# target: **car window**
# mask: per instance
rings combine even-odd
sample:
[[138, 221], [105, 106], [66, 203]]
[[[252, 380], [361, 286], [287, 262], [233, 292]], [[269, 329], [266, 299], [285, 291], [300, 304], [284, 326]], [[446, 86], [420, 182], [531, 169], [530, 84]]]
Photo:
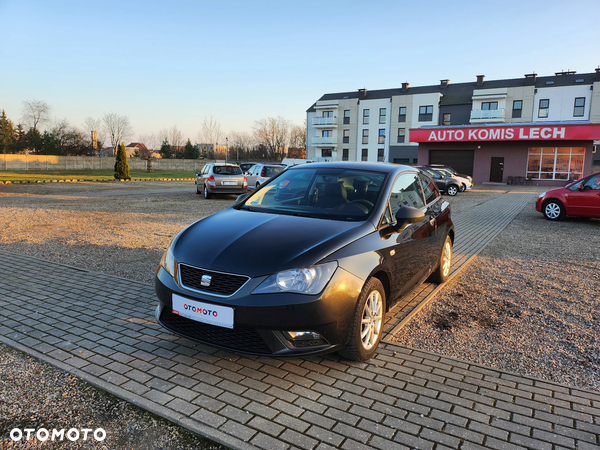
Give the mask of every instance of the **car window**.
[[204, 166], [204, 167], [202, 171], [202, 175], [205, 175], [209, 173], [212, 166], [211, 165], [208, 165]]
[[[282, 174], [266, 183], [261, 189], [249, 195], [241, 207], [251, 211], [278, 214], [285, 214], [327, 219], [350, 221], [366, 220], [375, 208], [380, 196], [381, 187], [384, 183], [387, 174], [356, 169], [332, 168], [312, 168], [303, 167], [299, 169], [283, 171], [286, 168], [281, 167]], [[361, 187], [361, 192], [355, 193], [355, 185]], [[359, 183], [354, 182], [359, 179]]]
[[423, 189], [425, 200], [425, 204], [429, 204], [437, 199], [439, 195], [437, 187], [433, 181], [429, 178], [423, 175], [420, 175], [420, 179], [421, 185]]
[[593, 175], [595, 176], [591, 176], [585, 183], [584, 186], [584, 190], [600, 190], [600, 175]]
[[435, 171], [431, 169], [426, 169], [426, 171], [429, 175], [430, 176], [435, 179], [439, 179], [442, 178], [442, 175], [436, 171]]
[[417, 208], [421, 208], [425, 206], [421, 184], [418, 174], [414, 173], [400, 175], [396, 180], [392, 188], [389, 201], [393, 217], [395, 217], [398, 210], [403, 206], [409, 206]]
[[265, 167], [264, 174], [265, 177], [272, 177], [281, 172], [286, 168], [283, 167]]
[[236, 166], [214, 166], [213, 173], [219, 175], [241, 175], [242, 171], [240, 167]]

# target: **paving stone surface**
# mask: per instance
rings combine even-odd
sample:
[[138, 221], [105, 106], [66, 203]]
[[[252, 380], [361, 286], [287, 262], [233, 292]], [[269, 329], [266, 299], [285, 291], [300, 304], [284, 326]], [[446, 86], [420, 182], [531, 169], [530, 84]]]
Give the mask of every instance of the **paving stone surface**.
[[[224, 351], [176, 336], [158, 326], [153, 316], [156, 303], [153, 286], [6, 252], [0, 252], [0, 341], [75, 374], [101, 388], [198, 433], [235, 448], [289, 449], [364, 448], [394, 449], [561, 448], [600, 449], [600, 394], [508, 373], [385, 342], [373, 359], [366, 363], [345, 362], [336, 355], [288, 359], [257, 357]], [[533, 205], [533, 193], [508, 193], [456, 216], [455, 274], [525, 207]], [[424, 285], [395, 308], [387, 323], [388, 331], [399, 325], [418, 305], [435, 294], [436, 286]]]

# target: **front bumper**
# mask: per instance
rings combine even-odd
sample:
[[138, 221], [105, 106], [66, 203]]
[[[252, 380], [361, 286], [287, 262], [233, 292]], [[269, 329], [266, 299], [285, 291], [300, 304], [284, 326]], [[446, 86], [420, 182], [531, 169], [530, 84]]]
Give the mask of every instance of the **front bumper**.
[[[225, 298], [181, 288], [163, 268], [159, 266], [155, 280], [155, 288], [159, 303], [156, 312], [156, 319], [162, 326], [179, 335], [204, 343], [229, 350], [259, 355], [304, 355], [334, 351], [346, 344], [358, 297], [363, 284], [362, 280], [339, 267], [322, 293], [318, 295], [306, 295], [286, 293], [270, 294], [250, 294], [266, 277], [251, 278], [240, 290], [230, 297]], [[234, 329], [225, 328], [196, 321], [172, 313], [172, 304], [173, 293], [192, 300], [234, 308]], [[292, 340], [286, 332], [290, 331], [312, 331], [320, 334], [323, 339]]]

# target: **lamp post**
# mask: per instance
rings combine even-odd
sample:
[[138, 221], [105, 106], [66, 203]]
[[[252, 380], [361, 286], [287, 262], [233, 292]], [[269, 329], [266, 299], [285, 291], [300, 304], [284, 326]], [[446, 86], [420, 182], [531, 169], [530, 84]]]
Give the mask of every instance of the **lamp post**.
[[226, 137], [226, 161], [225, 161], [227, 164], [228, 160], [228, 137]]

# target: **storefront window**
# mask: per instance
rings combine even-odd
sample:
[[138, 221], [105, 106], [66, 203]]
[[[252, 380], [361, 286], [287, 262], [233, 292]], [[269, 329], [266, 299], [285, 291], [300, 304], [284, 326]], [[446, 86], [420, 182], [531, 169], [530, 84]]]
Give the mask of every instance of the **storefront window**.
[[576, 179], [582, 176], [585, 153], [585, 147], [531, 147], [528, 154], [527, 173], [527, 178], [549, 180], [561, 180]]

